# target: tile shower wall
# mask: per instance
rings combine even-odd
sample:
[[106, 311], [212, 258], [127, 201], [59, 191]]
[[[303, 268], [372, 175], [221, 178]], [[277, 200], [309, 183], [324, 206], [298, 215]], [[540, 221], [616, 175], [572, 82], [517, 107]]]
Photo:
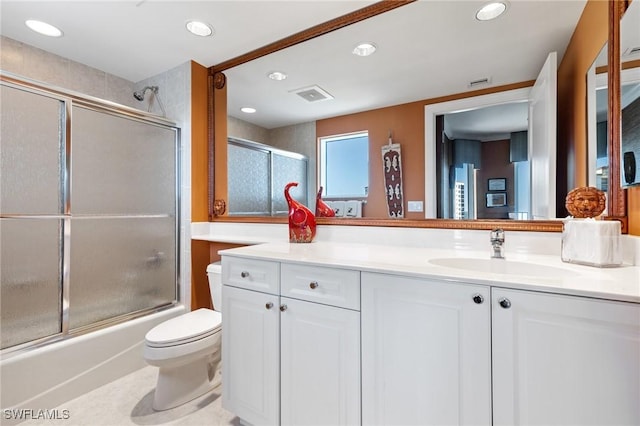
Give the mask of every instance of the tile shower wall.
[[180, 298], [189, 308], [191, 297], [190, 293], [191, 271], [190, 235], [191, 201], [191, 162], [190, 95], [191, 89], [190, 61], [165, 72], [138, 82], [132, 82], [122, 78], [17, 41], [10, 38], [0, 36], [0, 69], [20, 76], [141, 110], [161, 115], [162, 111], [149, 92], [142, 103], [133, 98], [133, 92], [149, 85], [159, 86], [159, 96], [166, 110], [167, 118], [177, 123], [181, 130], [181, 214], [180, 233], [181, 261]]

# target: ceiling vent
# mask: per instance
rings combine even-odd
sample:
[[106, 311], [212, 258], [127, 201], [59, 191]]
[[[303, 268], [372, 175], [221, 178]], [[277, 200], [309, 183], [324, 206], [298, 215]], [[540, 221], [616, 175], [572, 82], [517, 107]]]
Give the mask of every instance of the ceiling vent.
[[304, 99], [309, 102], [315, 102], [333, 99], [333, 96], [315, 84], [314, 86], [311, 86], [302, 88], [291, 91], [291, 93], [295, 93]]
[[491, 83], [491, 79], [489, 76], [488, 78], [484, 78], [475, 80], [469, 82], [468, 86], [471, 88], [477, 87], [478, 86], [487, 85]]

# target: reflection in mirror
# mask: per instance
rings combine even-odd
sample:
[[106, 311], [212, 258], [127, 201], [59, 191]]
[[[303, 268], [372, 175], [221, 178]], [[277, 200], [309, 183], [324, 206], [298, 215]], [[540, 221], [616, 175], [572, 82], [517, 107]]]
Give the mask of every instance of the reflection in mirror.
[[[443, 98], [451, 99], [471, 90], [488, 90], [500, 86], [524, 84], [534, 79], [547, 54], [557, 50], [561, 58], [586, 2], [519, 2], [510, 5], [509, 14], [490, 24], [477, 22], [474, 17], [476, 5], [472, 2], [443, 2], [416, 2], [288, 48], [231, 68], [221, 69], [227, 76], [227, 110], [230, 120], [246, 119], [239, 113], [240, 107], [250, 103], [259, 110], [250, 121], [270, 132], [283, 127], [290, 127], [301, 121], [313, 126], [314, 120], [348, 116], [383, 108]], [[420, 204], [420, 209], [412, 213], [411, 219], [436, 217], [435, 192], [429, 194], [433, 201], [425, 198], [426, 189], [418, 188], [408, 199]], [[369, 58], [357, 58], [350, 54], [354, 43], [370, 38], [376, 34], [379, 51]], [[310, 103], [301, 101], [298, 90], [315, 86], [330, 94], [334, 99]], [[421, 181], [436, 188], [434, 171], [433, 180], [427, 175], [432, 172], [422, 161], [422, 168], [406, 165], [406, 171], [413, 174], [412, 181], [404, 180], [407, 184]], [[425, 140], [421, 123], [413, 128], [403, 125], [404, 141]], [[508, 193], [506, 199], [511, 210], [499, 212], [500, 217], [509, 218], [528, 208], [513, 205], [518, 195]], [[309, 169], [316, 170], [316, 137], [314, 133], [309, 151], [284, 148], [309, 156]], [[481, 188], [476, 205], [496, 215], [503, 206], [487, 207], [487, 191]], [[371, 185], [370, 198], [379, 192], [375, 187], [380, 167], [374, 163], [370, 166]], [[268, 80], [267, 75], [276, 69], [290, 74], [286, 79], [278, 81]], [[469, 82], [488, 75], [487, 84], [481, 87], [469, 87]], [[229, 135], [258, 141], [283, 148], [272, 143], [234, 133], [229, 123]], [[439, 37], [453, 27], [461, 29], [456, 37]], [[371, 146], [370, 158], [379, 158], [379, 147]], [[424, 159], [421, 148], [413, 148], [417, 154], [409, 156]], [[496, 40], [500, 40], [499, 49], [485, 49]], [[517, 38], [505, 38], [504, 34], [509, 31], [520, 34]], [[392, 116], [377, 121], [397, 122], [399, 118]], [[308, 186], [317, 188], [319, 184], [310, 176]], [[407, 40], [426, 40], [407, 47]], [[507, 193], [517, 177], [507, 180]], [[489, 175], [480, 178], [483, 185], [488, 185]], [[394, 125], [382, 124], [386, 133]], [[352, 128], [344, 131], [368, 130], [364, 128]], [[481, 58], [473, 55], [482, 50]], [[377, 135], [374, 144], [383, 139]], [[544, 179], [556, 180], [554, 175]], [[549, 8], [548, 13], [542, 12], [545, 7]], [[367, 218], [382, 217], [375, 214]], [[555, 170], [555, 162], [550, 166]]]
[[603, 191], [608, 192], [609, 166], [607, 146], [608, 132], [607, 122], [608, 112], [608, 92], [607, 87], [608, 83], [607, 62], [608, 45], [605, 44], [587, 73], [587, 112], [588, 144], [588, 184]]
[[640, 2], [634, 0], [629, 7], [623, 17], [620, 24], [620, 50], [622, 71], [621, 76], [621, 160], [621, 187], [640, 185], [640, 30]]
[[323, 137], [319, 138], [319, 145], [320, 157], [318, 161], [320, 184], [324, 191], [324, 200], [331, 201], [353, 198], [365, 199], [368, 194], [369, 180], [368, 166], [369, 162], [369, 136], [367, 131], [356, 133]]
[[274, 148], [270, 146], [246, 140], [229, 137], [228, 142], [228, 202], [229, 214], [233, 216], [285, 216], [288, 212], [288, 207], [283, 191], [286, 184], [290, 182], [297, 182], [298, 186], [290, 189], [290, 195], [299, 202], [306, 204], [308, 200], [307, 181], [308, 159], [304, 155]]
[[[427, 203], [427, 217], [452, 217], [457, 214], [464, 218], [485, 218], [534, 219], [555, 217], [555, 207], [538, 202], [537, 213], [531, 200], [535, 199], [533, 189], [534, 179], [539, 183], [538, 200], [542, 200], [546, 191], [548, 200], [553, 200], [555, 188], [555, 167], [551, 166], [555, 157], [555, 139], [538, 130], [538, 137], [544, 136], [546, 143], [534, 142], [530, 128], [531, 105], [530, 97], [534, 90], [529, 87], [429, 105], [425, 106], [425, 126], [433, 130], [425, 132], [425, 150], [427, 169], [425, 187]], [[453, 144], [443, 144], [444, 122], [438, 123], [437, 117], [459, 111], [474, 111], [480, 108], [484, 111], [498, 110], [502, 116], [505, 110], [512, 111], [517, 118], [501, 124], [503, 131], [502, 149], [491, 150], [491, 144], [477, 143], [478, 148], [485, 144], [486, 157], [497, 162], [496, 170], [486, 169], [479, 176], [467, 172], [465, 177], [463, 164], [479, 164], [483, 159], [478, 157], [469, 161], [456, 161], [454, 157], [455, 151], [449, 153], [439, 147]], [[486, 204], [487, 198], [492, 198], [494, 192], [501, 192], [490, 188], [489, 179], [506, 179], [505, 191], [507, 205]], [[539, 166], [537, 174], [532, 172], [531, 159], [542, 159], [547, 168], [547, 173], [540, 172], [544, 169]], [[555, 108], [546, 112], [549, 117], [555, 117]], [[555, 105], [554, 101], [541, 102], [547, 105]], [[497, 137], [486, 133], [487, 140]], [[455, 168], [460, 169], [458, 173], [457, 186]], [[505, 176], [493, 176], [496, 171]], [[500, 129], [494, 122], [494, 131]], [[439, 194], [437, 198], [428, 194]], [[540, 215], [545, 205], [544, 214]], [[544, 182], [546, 175], [548, 183]], [[481, 116], [483, 121], [488, 120]]]
[[527, 152], [528, 116], [528, 104], [524, 102], [513, 102], [481, 108], [438, 115], [435, 120], [442, 120], [444, 130], [436, 134], [436, 144], [438, 191], [438, 218], [467, 219], [528, 219], [530, 215], [529, 203], [530, 193], [529, 165]]

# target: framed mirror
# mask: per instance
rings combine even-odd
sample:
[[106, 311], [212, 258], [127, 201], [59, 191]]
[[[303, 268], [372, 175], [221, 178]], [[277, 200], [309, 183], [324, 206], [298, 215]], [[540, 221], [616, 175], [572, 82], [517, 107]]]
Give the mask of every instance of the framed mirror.
[[620, 181], [623, 188], [640, 185], [640, 30], [640, 2], [634, 1], [629, 6], [620, 22], [620, 54], [621, 68], [620, 83], [621, 133], [620, 143], [621, 177]]
[[[416, 69], [424, 75], [431, 77], [433, 80], [441, 82], [443, 92], [434, 94], [440, 95], [433, 97], [420, 97], [416, 100], [405, 99], [409, 104], [414, 101], [424, 104], [438, 100], [445, 100], [453, 93], [457, 93], [460, 95], [454, 95], [462, 98], [470, 96], [472, 94], [483, 94], [492, 93], [492, 90], [503, 90], [506, 88], [514, 88], [508, 84], [518, 83], [523, 85], [519, 88], [528, 87], [532, 84], [531, 80], [533, 76], [525, 77], [516, 77], [512, 80], [505, 77], [498, 78], [497, 76], [492, 76], [492, 82], [483, 88], [469, 88], [470, 81], [456, 83], [461, 85], [454, 88], [446, 88], [447, 79], [440, 74], [432, 73], [426, 73], [427, 68], [431, 71], [424, 62], [428, 62], [423, 55], [423, 62], [421, 70], [407, 61], [406, 65], [402, 62], [398, 62], [399, 65], [396, 68], [396, 73], [388, 77], [384, 83], [373, 84], [369, 81], [369, 87], [374, 88], [380, 86], [384, 88], [387, 93], [397, 94], [405, 90], [400, 87], [403, 81], [402, 75]], [[277, 62], [269, 62], [279, 58], [272, 52], [262, 54], [254, 52], [246, 57], [217, 66], [211, 68], [212, 75], [223, 71], [227, 78], [226, 96], [228, 101], [225, 105], [226, 111], [231, 116], [238, 115], [234, 111], [238, 105], [235, 100], [234, 89], [234, 85], [233, 81], [236, 80], [236, 84], [249, 87], [247, 80], [243, 80], [242, 76], [244, 72], [248, 70], [251, 66], [256, 65], [261, 61], [265, 64], [272, 65], [268, 69], [274, 70]], [[389, 29], [381, 32], [386, 36], [390, 33], [394, 33], [394, 26], [384, 26], [375, 20], [382, 17], [391, 19], [395, 16], [399, 16], [400, 12], [404, 10], [406, 14], [411, 14], [409, 8], [414, 7], [418, 7], [418, 4], [429, 2], [419, 2], [415, 5], [411, 3], [390, 11], [386, 11], [382, 14], [375, 17], [364, 20], [342, 29], [353, 29], [354, 33], [358, 35], [358, 41], [362, 38], [362, 33], [359, 32], [359, 28], [362, 29], [369, 27], [365, 24], [369, 23], [371, 28], [376, 28], [380, 33], [380, 28], [387, 28]], [[299, 52], [298, 59], [298, 63], [305, 63], [310, 57], [317, 56], [321, 58], [328, 57], [328, 53], [320, 48], [316, 48], [309, 50], [305, 49], [312, 45], [309, 43], [305, 42], [294, 46]], [[569, 22], [563, 31], [566, 37], [564, 43], [567, 43], [572, 34], [575, 27], [578, 22], [580, 15], [585, 4], [584, 2], [561, 2], [564, 3], [572, 3], [577, 10], [572, 13], [572, 18], [568, 19]], [[393, 130], [388, 127], [376, 135], [379, 144], [381, 139], [385, 144], [390, 130], [391, 130], [395, 140], [402, 138], [408, 139], [407, 135], [398, 134], [402, 131], [396, 126]], [[324, 90], [332, 96], [338, 93], [334, 90], [326, 89], [326, 84], [316, 78], [308, 82], [309, 84], [300, 82], [292, 85], [293, 88], [304, 88], [314, 86], [313, 81], [315, 81], [317, 86]], [[504, 224], [509, 226], [513, 226], [517, 228], [521, 225], [521, 229], [526, 229], [530, 225], [525, 221], [520, 224], [514, 224], [512, 220], [499, 221], [495, 224], [493, 220], [481, 220], [482, 223], [478, 226], [494, 226], [497, 224]], [[444, 55], [432, 58], [428, 61], [441, 65], [443, 69], [439, 71], [446, 74], [446, 70], [449, 59], [452, 59], [451, 53], [456, 49], [450, 49], [450, 56]], [[428, 226], [459, 227], [473, 227], [476, 221], [469, 223], [460, 223], [457, 225], [450, 225], [448, 221], [435, 219], [433, 224]], [[383, 224], [390, 223], [381, 216], [375, 216], [362, 219], [360, 223], [365, 223]], [[424, 216], [424, 211], [418, 216], [414, 216], [404, 220], [394, 222], [404, 222], [408, 226], [415, 226], [414, 222], [418, 222], [416, 219]], [[366, 89], [359, 89], [359, 94], [358, 98], [365, 98], [373, 95], [377, 92]], [[329, 45], [335, 45], [337, 44], [330, 34], [325, 34], [313, 40], [319, 41], [324, 39], [333, 40]], [[349, 113], [349, 109], [337, 113], [344, 114], [339, 117], [348, 117], [359, 113], [357, 109]], [[560, 230], [561, 226], [556, 220], [549, 222], [549, 229]], [[420, 186], [416, 193], [420, 194], [414, 199], [424, 201], [424, 189]], [[520, 3], [525, 4], [533, 2], [518, 2], [518, 5], [512, 3], [509, 12], [516, 13], [517, 7], [520, 7]], [[367, 67], [363, 67], [361, 73], [359, 74], [360, 80], [367, 80]], [[402, 104], [403, 100], [393, 99], [388, 100], [388, 105], [397, 105]], [[519, 61], [512, 60], [512, 65], [501, 67], [507, 70], [513, 68], [517, 68], [514, 63]], [[554, 7], [555, 16], [562, 15], [562, 11], [558, 9], [558, 3]], [[321, 115], [314, 121], [331, 119], [328, 112], [326, 117]], [[549, 50], [547, 45], [543, 52], [539, 52], [538, 56], [546, 56]], [[275, 105], [282, 105], [286, 103], [277, 101], [273, 108], [266, 107], [274, 111], [276, 110]], [[323, 68], [325, 76], [332, 74], [329, 69]], [[266, 72], [259, 72], [260, 76], [266, 80]], [[538, 67], [542, 65], [543, 59], [537, 58]], [[412, 201], [415, 193], [415, 190], [407, 199]], [[483, 62], [476, 62], [479, 64], [478, 69], [483, 68]], [[424, 153], [420, 151], [419, 157], [424, 159]], [[566, 48], [566, 44], [557, 50], [562, 51]], [[405, 35], [403, 39], [405, 44], [407, 39], [412, 40]], [[540, 225], [544, 225], [543, 220], [535, 222]], [[215, 105], [216, 112], [220, 111], [219, 105]], [[237, 220], [250, 221], [250, 218], [237, 219]], [[224, 167], [224, 164], [218, 164], [216, 168]], [[447, 29], [442, 27], [442, 33], [446, 33]], [[434, 3], [454, 3], [452, 2], [431, 2]], [[334, 219], [327, 222], [338, 223]], [[310, 168], [314, 160], [310, 159]], [[356, 60], [349, 55], [349, 60]], [[478, 23], [474, 22], [469, 25], [477, 25]], [[348, 75], [341, 76], [346, 80]], [[288, 51], [292, 47], [286, 46]], [[459, 42], [464, 42], [464, 39], [460, 39]], [[383, 42], [378, 44], [384, 46]], [[457, 53], [459, 56], [460, 52], [458, 49]], [[396, 226], [402, 226], [402, 224], [397, 224]], [[375, 61], [368, 64], [375, 64]], [[483, 198], [485, 194], [480, 194]], [[215, 218], [218, 220], [225, 218]], [[432, 222], [427, 220], [422, 222]], [[401, 36], [398, 32], [397, 37]], [[606, 27], [606, 21], [603, 25]], [[235, 136], [230, 133], [229, 136]], [[560, 147], [561, 150], [566, 148]], [[432, 36], [429, 40], [433, 40]], [[229, 124], [225, 123], [225, 127]], [[372, 150], [373, 154], [376, 151]], [[357, 221], [353, 220], [354, 224]], [[415, 28], [413, 30], [415, 35]], [[382, 109], [387, 107], [380, 107]], [[222, 126], [215, 126], [219, 128]], [[471, 2], [466, 5], [470, 4], [474, 2]], [[599, 44], [602, 45], [600, 40]], [[267, 69], [265, 66], [263, 69]], [[214, 194], [213, 198], [216, 198]], [[451, 38], [456, 39], [456, 37]]]
[[588, 153], [588, 185], [607, 192], [609, 181], [608, 132], [608, 69], [607, 65], [608, 53], [608, 44], [605, 44], [587, 73], [587, 123]]

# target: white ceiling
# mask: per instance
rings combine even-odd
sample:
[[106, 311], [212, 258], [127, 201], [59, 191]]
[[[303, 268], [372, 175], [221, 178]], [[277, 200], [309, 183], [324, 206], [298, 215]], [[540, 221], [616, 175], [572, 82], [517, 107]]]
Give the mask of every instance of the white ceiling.
[[445, 115], [444, 126], [445, 133], [449, 139], [471, 139], [483, 141], [492, 141], [505, 139], [509, 139], [511, 132], [523, 131], [528, 129], [528, 117], [529, 107], [527, 102], [518, 102], [491, 106], [479, 109], [454, 113]]
[[[209, 67], [307, 28], [366, 6], [374, 1], [326, 1], [321, 0], [275, 1], [264, 0], [206, 1], [128, 0], [110, 0], [60, 1], [0, 0], [0, 31], [3, 35], [135, 82], [161, 73], [190, 60]], [[24, 25], [25, 19], [38, 19], [56, 26], [65, 33], [62, 38], [48, 38], [33, 32]], [[191, 19], [203, 20], [213, 26], [216, 34], [212, 37], [201, 38], [186, 32], [185, 23]]]
[[[557, 50], [560, 62], [586, 1], [511, 0], [506, 14], [492, 22], [478, 22], [473, 14], [485, 1], [421, 0], [298, 45], [228, 70], [228, 114], [270, 128], [468, 91], [470, 81], [489, 77], [491, 82], [481, 88], [535, 79], [548, 53]], [[312, 0], [284, 1], [159, 1], [0, 1], [0, 31], [3, 35], [135, 82], [159, 74], [191, 59], [209, 67], [309, 27], [374, 3], [370, 1]], [[28, 18], [44, 20], [63, 29], [64, 37], [52, 39], [31, 32], [23, 23]], [[316, 84], [334, 96], [333, 100], [309, 103], [289, 91]], [[188, 18], [208, 21], [216, 29], [213, 37], [199, 38], [188, 33], [184, 27]], [[378, 52], [369, 58], [355, 57], [350, 52], [356, 43], [365, 40], [378, 44]], [[269, 80], [265, 75], [272, 70], [284, 70], [290, 77], [280, 82]], [[251, 116], [238, 112], [241, 106], [253, 106], [259, 111]]]
[[[253, 106], [259, 110], [251, 120], [265, 127], [276, 127], [317, 118], [322, 118], [452, 94], [470, 91], [469, 82], [483, 78], [491, 78], [491, 84], [476, 87], [483, 88], [535, 79], [549, 52], [557, 51], [560, 62], [584, 6], [585, 1], [562, 1], [512, 0], [506, 15], [490, 22], [478, 22], [474, 16], [482, 1], [419, 1], [326, 35], [226, 71], [229, 82], [228, 114], [245, 119], [238, 110], [243, 106]], [[317, 84], [336, 99], [309, 104], [288, 91]], [[378, 52], [367, 58], [353, 56], [350, 52], [354, 45], [361, 40], [374, 41], [378, 46]], [[265, 74], [275, 69], [289, 73], [289, 79], [278, 82], [268, 80]]]

